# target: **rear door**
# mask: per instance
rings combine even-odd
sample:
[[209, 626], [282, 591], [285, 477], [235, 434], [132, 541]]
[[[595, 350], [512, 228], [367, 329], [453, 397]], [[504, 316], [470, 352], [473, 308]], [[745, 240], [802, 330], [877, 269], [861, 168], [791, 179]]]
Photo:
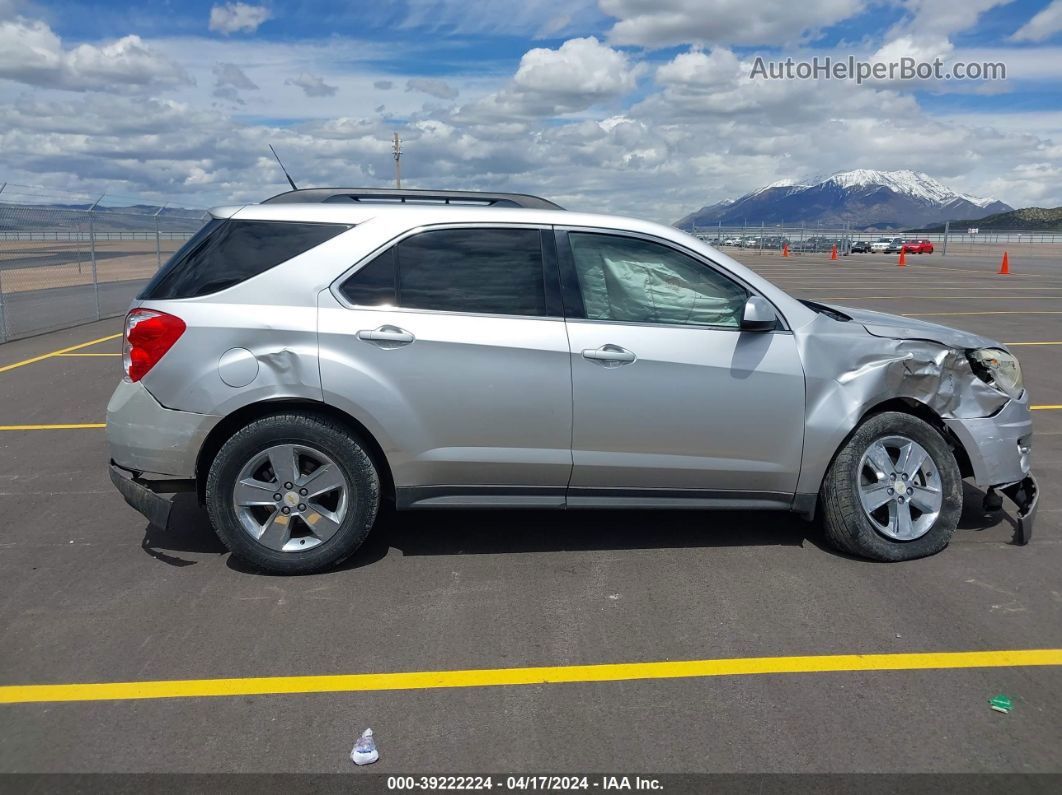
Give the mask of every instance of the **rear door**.
[[803, 442], [804, 376], [793, 335], [782, 328], [774, 332], [745, 332], [738, 327], [749, 289], [712, 265], [663, 242], [616, 232], [573, 230], [560, 233], [558, 242], [571, 349], [574, 411], [573, 471], [567, 504], [665, 504], [676, 499], [697, 499], [716, 504], [787, 506], [796, 487]]
[[408, 505], [476, 505], [493, 504], [562, 505], [571, 469], [571, 364], [559, 296], [553, 235], [543, 229], [521, 226], [435, 227], [411, 234], [363, 263], [332, 295], [322, 296], [320, 323], [322, 381], [326, 400], [333, 400], [366, 423], [385, 442], [401, 504]]

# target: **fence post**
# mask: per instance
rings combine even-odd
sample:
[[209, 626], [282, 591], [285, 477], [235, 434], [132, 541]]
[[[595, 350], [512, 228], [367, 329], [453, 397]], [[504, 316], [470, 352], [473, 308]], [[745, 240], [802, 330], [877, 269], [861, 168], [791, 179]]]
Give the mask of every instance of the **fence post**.
[[99, 202], [103, 197], [102, 195], [90, 208], [88, 213], [89, 217], [90, 254], [91, 258], [92, 279], [93, 283], [96, 309], [96, 321], [100, 320], [101, 316], [99, 292], [99, 286], [97, 274], [96, 243], [93, 214]]
[[[3, 269], [0, 267], [0, 342], [5, 342], [7, 339], [6, 316], [4, 311], [3, 288]], [[7, 183], [5, 182], [0, 187], [0, 193], [6, 188]]]
[[3, 270], [0, 268], [0, 343], [7, 341], [7, 323], [4, 308], [3, 277], [2, 276]]
[[948, 239], [949, 235], [950, 221], [946, 221], [944, 231], [944, 236], [942, 250], [942, 256], [946, 255]]

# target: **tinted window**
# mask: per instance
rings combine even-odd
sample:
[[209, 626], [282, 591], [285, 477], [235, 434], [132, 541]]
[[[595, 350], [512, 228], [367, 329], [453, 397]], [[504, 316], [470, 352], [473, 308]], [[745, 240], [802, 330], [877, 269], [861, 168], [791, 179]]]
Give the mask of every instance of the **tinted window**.
[[242, 282], [318, 245], [348, 229], [347, 225], [308, 223], [225, 220], [210, 223], [164, 265], [141, 294], [140, 298], [156, 300], [186, 298], [210, 294]]
[[485, 314], [546, 315], [540, 232], [536, 230], [508, 229], [449, 229], [424, 232], [407, 239], [398, 244], [399, 305], [403, 307]]
[[588, 233], [571, 233], [569, 237], [587, 318], [628, 322], [739, 327], [747, 292], [743, 287], [700, 262], [667, 246], [634, 238]]
[[396, 249], [392, 247], [380, 254], [367, 264], [362, 267], [342, 284], [340, 291], [347, 300], [354, 305], [365, 306], [396, 305], [396, 274], [395, 263]]

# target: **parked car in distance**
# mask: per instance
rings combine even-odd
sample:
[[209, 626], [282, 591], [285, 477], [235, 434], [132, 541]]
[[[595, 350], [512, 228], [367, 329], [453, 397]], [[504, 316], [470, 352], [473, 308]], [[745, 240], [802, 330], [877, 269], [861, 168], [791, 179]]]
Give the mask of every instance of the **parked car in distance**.
[[871, 250], [871, 244], [867, 241], [860, 240], [852, 243], [850, 250], [851, 253], [869, 253]]
[[904, 245], [907, 253], [914, 254], [930, 254], [934, 253], [934, 247], [932, 241], [925, 239], [918, 239], [914, 240], [907, 240]]
[[889, 243], [885, 250], [885, 253], [898, 253], [903, 249], [905, 242], [903, 238], [899, 237], [894, 237], [889, 240]]
[[351, 556], [367, 537], [385, 500], [398, 510], [474, 508], [512, 509], [671, 508], [782, 510], [822, 520], [827, 540], [841, 551], [885, 562], [934, 555], [948, 544], [962, 514], [964, 477], [988, 492], [984, 504], [998, 510], [997, 488], [1018, 505], [1017, 538], [1028, 541], [1037, 505], [1037, 487], [1030, 468], [1032, 422], [1018, 359], [1001, 342], [911, 318], [796, 299], [736, 260], [674, 228], [635, 219], [565, 211], [544, 199], [520, 195], [338, 189], [293, 190], [257, 205], [213, 209], [208, 223], [163, 266], [134, 301], [125, 321], [122, 379], [109, 402], [106, 423], [112, 484], [155, 526], [168, 527], [173, 491], [196, 494], [219, 538], [236, 556], [259, 570], [288, 574], [319, 572]]

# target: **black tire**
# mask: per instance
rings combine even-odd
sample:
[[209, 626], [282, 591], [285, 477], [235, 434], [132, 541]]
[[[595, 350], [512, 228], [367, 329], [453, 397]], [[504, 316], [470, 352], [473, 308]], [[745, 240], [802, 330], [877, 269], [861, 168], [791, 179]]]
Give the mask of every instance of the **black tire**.
[[[919, 418], [899, 412], [885, 412], [868, 417], [850, 436], [837, 454], [824, 479], [821, 491], [824, 529], [828, 540], [837, 549], [860, 557], [889, 562], [916, 559], [937, 553], [948, 545], [961, 515], [962, 505], [961, 475], [952, 449], [937, 430]], [[891, 435], [901, 435], [920, 444], [931, 456], [941, 478], [942, 506], [932, 527], [921, 537], [908, 541], [898, 541], [879, 532], [864, 512], [858, 492], [859, 466], [863, 455], [873, 442]]]
[[[252, 567], [263, 572], [291, 575], [315, 573], [334, 567], [354, 553], [367, 537], [375, 521], [380, 502], [380, 480], [375, 466], [362, 442], [341, 425], [327, 418], [310, 413], [288, 412], [255, 420], [234, 434], [220, 449], [209, 471], [205, 492], [207, 510], [215, 532], [232, 554]], [[352, 488], [353, 495], [339, 528], [331, 538], [308, 550], [292, 552], [272, 550], [257, 541], [240, 524], [232, 499], [233, 489], [242, 467], [254, 456], [266, 448], [279, 444], [298, 444], [314, 448], [328, 455], [342, 470]]]

